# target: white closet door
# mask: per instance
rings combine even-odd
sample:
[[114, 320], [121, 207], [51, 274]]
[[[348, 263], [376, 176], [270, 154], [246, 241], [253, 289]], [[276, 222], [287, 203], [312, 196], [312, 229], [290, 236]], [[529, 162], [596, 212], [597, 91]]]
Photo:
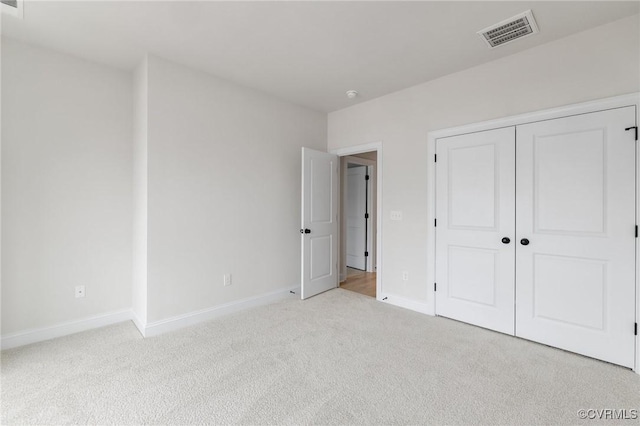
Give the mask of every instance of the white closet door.
[[517, 171], [516, 328], [517, 336], [632, 368], [634, 349], [635, 259], [635, 141], [632, 132], [625, 132], [625, 127], [635, 126], [635, 106], [517, 126]]
[[506, 128], [446, 138], [437, 139], [436, 186], [437, 197], [436, 210], [436, 314], [509, 334], [514, 334], [514, 230], [515, 128]]

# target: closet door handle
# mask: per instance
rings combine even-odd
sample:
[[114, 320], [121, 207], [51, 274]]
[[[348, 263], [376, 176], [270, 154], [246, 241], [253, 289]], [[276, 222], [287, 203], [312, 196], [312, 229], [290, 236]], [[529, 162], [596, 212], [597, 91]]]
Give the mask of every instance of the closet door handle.
[[503, 239], [501, 240], [503, 244], [508, 244], [510, 243], [510, 239], [507, 237], [503, 237], [505, 238], [501, 238]]
[[524, 238], [522, 239], [521, 239], [520, 243], [525, 246], [529, 244], [529, 240], [525, 238]]

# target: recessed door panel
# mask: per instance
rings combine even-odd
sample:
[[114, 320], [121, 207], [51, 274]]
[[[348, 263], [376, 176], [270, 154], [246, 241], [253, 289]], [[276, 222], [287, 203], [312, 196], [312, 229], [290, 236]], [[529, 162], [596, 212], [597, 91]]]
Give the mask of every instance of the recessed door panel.
[[[634, 350], [635, 292], [635, 141], [632, 133], [624, 129], [635, 124], [635, 106], [518, 126], [516, 147], [517, 157], [517, 203], [516, 296], [516, 335], [522, 337], [618, 364], [633, 367]], [[524, 239], [528, 241], [527, 246], [519, 242]]]
[[332, 271], [331, 265], [332, 253], [332, 235], [322, 236], [317, 237], [311, 236], [309, 245], [311, 253], [310, 278], [311, 280], [315, 280], [326, 277], [331, 275]]
[[603, 331], [605, 327], [605, 321], [607, 306], [606, 296], [607, 292], [607, 262], [598, 260], [561, 256], [539, 255], [534, 255], [533, 293], [534, 291], [533, 310], [534, 318], [560, 323], [561, 326], [568, 325]]
[[[494, 144], [463, 146], [449, 150], [448, 178], [449, 222], [449, 228], [463, 228], [495, 230], [497, 218], [496, 177], [496, 158], [497, 152]], [[468, 208], [473, 205], [473, 209]]]
[[438, 196], [436, 206], [437, 225], [436, 230], [436, 314], [510, 334], [514, 334], [514, 239], [515, 129], [514, 127], [439, 139], [437, 143], [436, 188]]
[[475, 304], [479, 304], [495, 308], [495, 300], [498, 264], [498, 250], [493, 250], [450, 246], [448, 256], [449, 268], [448, 275], [449, 279], [448, 286], [449, 297]]
[[534, 178], [535, 184], [534, 216], [536, 231], [549, 233], [600, 234], [605, 233], [605, 224], [606, 200], [605, 196], [606, 178], [606, 150], [605, 126], [586, 130], [570, 131], [558, 134], [536, 136], [533, 145]]
[[333, 182], [335, 171], [333, 169], [334, 165], [323, 158], [311, 158], [309, 162], [310, 170], [310, 186], [311, 190], [310, 199], [310, 223], [316, 224], [323, 223], [330, 223], [332, 218], [331, 215], [333, 207], [332, 192]]

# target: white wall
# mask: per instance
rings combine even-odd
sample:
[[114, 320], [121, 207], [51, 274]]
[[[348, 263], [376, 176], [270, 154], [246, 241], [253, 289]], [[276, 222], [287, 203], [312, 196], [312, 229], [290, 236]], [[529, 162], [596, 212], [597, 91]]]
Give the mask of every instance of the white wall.
[[[329, 114], [328, 131], [328, 148], [333, 149], [382, 140], [384, 160], [383, 205], [382, 292], [418, 302], [431, 302], [433, 283], [427, 283], [427, 243], [433, 228], [427, 221], [427, 137], [429, 131], [573, 103], [628, 93], [640, 90], [640, 31], [638, 15], [618, 21], [473, 68]], [[389, 210], [402, 210], [403, 221], [389, 221]], [[402, 271], [409, 271], [409, 281], [402, 281]]]
[[[326, 150], [326, 115], [287, 103], [261, 93], [155, 57], [149, 57], [148, 66], [148, 321], [152, 322], [295, 286], [300, 284], [300, 204], [301, 146]], [[223, 287], [224, 273], [232, 273], [233, 285]]]
[[132, 248], [133, 252], [132, 289], [132, 309], [137, 326], [143, 329], [147, 321], [147, 249], [148, 227], [147, 219], [148, 211], [148, 139], [148, 67], [146, 56], [134, 71], [133, 76], [133, 148], [132, 152], [133, 172], [132, 187], [133, 199], [133, 233]]
[[[2, 301], [2, 335], [74, 320], [131, 307], [131, 79], [129, 74], [92, 63], [2, 38], [2, 45]], [[74, 298], [75, 285], [86, 285], [86, 298]]]

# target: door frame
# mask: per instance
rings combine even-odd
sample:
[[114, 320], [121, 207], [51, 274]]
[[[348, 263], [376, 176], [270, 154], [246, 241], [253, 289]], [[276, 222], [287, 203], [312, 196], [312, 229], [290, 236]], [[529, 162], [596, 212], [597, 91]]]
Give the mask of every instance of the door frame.
[[[427, 222], [430, 233], [427, 243], [427, 287], [429, 314], [435, 315], [435, 264], [436, 256], [435, 233], [435, 205], [437, 201], [435, 187], [436, 165], [436, 141], [441, 138], [501, 128], [589, 113], [630, 106], [636, 106], [636, 125], [640, 125], [640, 92], [634, 93], [548, 109], [450, 128], [432, 131], [427, 134]], [[636, 267], [636, 305], [635, 309], [636, 323], [640, 323], [640, 239], [636, 237]], [[636, 224], [640, 224], [640, 171], [639, 140], [636, 144]], [[640, 334], [635, 338], [635, 366], [633, 370], [640, 375]]]
[[[375, 151], [377, 154], [377, 158], [375, 166], [376, 192], [376, 207], [375, 211], [376, 225], [376, 243], [375, 247], [376, 273], [376, 300], [381, 301], [386, 297], [382, 291], [382, 270], [383, 266], [382, 255], [382, 235], [383, 237], [382, 215], [383, 193], [382, 189], [383, 185], [383, 168], [382, 141], [334, 149], [328, 152], [336, 155], [340, 158], [362, 153]], [[338, 231], [340, 242], [342, 239], [342, 224], [339, 223]], [[342, 209], [342, 204], [343, 200], [339, 199], [339, 209]], [[339, 176], [339, 185], [342, 185], [341, 176]], [[343, 254], [339, 253], [340, 257]], [[358, 159], [364, 161], [368, 160]]]
[[[377, 223], [377, 213], [372, 206], [376, 204], [374, 200], [378, 196], [370, 189], [377, 188], [377, 172], [376, 161], [361, 158], [352, 156], [344, 156], [345, 160], [341, 167], [341, 176], [346, 176], [348, 169], [348, 163], [361, 165], [367, 167], [366, 173], [370, 175], [370, 179], [367, 182], [367, 188], [368, 194], [366, 206], [369, 217], [367, 220], [366, 242], [367, 241], [365, 250], [370, 253], [366, 262], [366, 272], [376, 272], [376, 248], [373, 244], [375, 231], [370, 223]], [[343, 203], [346, 198], [346, 192], [343, 192], [340, 203], [341, 207], [344, 207]], [[343, 191], [346, 187], [346, 182], [339, 181]], [[340, 275], [340, 283], [347, 277]], [[341, 223], [341, 233], [343, 229]]]

